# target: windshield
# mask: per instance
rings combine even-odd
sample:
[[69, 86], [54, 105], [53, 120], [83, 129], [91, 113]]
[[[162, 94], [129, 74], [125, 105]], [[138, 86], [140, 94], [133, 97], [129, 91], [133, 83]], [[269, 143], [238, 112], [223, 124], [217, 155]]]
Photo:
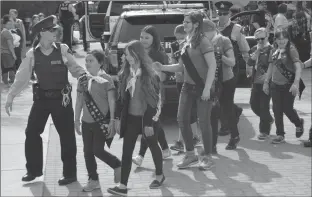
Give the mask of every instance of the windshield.
[[162, 42], [164, 41], [164, 37], [173, 37], [174, 35], [174, 30], [177, 25], [182, 24], [184, 17], [183, 13], [182, 15], [158, 15], [140, 16], [130, 17], [123, 19], [120, 31], [118, 42], [126, 43], [130, 41], [135, 39], [139, 40], [141, 31], [145, 26], [149, 25], [153, 25], [158, 31], [158, 33]]

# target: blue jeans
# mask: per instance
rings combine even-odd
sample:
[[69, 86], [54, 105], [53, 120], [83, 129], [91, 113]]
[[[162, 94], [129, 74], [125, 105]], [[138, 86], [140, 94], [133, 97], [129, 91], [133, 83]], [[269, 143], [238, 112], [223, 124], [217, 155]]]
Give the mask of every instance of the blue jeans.
[[196, 100], [197, 108], [197, 116], [198, 118], [203, 140], [204, 150], [205, 155], [211, 154], [212, 148], [212, 132], [210, 119], [212, 106], [212, 100], [206, 101], [201, 100], [202, 88], [198, 87], [195, 85], [184, 83], [181, 92], [179, 101], [178, 112], [178, 118], [177, 116], [178, 124], [180, 129], [185, 143], [186, 151], [193, 151], [194, 149], [193, 139], [193, 135], [191, 127], [191, 114], [192, 108]]

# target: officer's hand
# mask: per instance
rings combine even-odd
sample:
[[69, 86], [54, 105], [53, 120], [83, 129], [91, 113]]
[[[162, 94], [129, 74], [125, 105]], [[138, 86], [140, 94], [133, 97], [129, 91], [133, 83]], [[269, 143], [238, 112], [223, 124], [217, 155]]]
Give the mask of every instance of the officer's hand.
[[154, 135], [154, 132], [153, 127], [144, 127], [144, 132], [146, 137], [150, 137]]
[[114, 121], [110, 121], [108, 128], [108, 132], [107, 139], [113, 138], [115, 135], [116, 134], [115, 125]]
[[263, 90], [265, 94], [269, 95], [269, 84], [265, 82], [263, 86]]
[[6, 102], [5, 107], [6, 112], [10, 117], [10, 112], [12, 112], [12, 102]]
[[79, 135], [83, 134], [81, 132], [81, 122], [79, 121], [75, 121], [75, 130], [78, 135]]
[[114, 124], [115, 122], [115, 130], [120, 136], [120, 120], [115, 120]]
[[246, 74], [247, 78], [251, 77], [252, 75], [252, 71], [253, 67], [247, 66], [246, 69]]

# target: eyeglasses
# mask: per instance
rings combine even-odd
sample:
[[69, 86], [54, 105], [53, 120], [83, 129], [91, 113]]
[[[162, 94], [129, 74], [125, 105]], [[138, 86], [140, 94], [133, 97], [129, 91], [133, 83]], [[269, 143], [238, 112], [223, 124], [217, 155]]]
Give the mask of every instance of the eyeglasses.
[[43, 32], [44, 32], [48, 31], [52, 33], [57, 31], [57, 28], [52, 28], [48, 29], [44, 29]]
[[183, 24], [188, 24], [192, 22], [189, 21], [183, 21]]
[[225, 16], [229, 14], [229, 12], [218, 12], [218, 16]]
[[256, 38], [256, 41], [260, 41], [260, 40], [264, 41], [266, 39], [264, 38]]

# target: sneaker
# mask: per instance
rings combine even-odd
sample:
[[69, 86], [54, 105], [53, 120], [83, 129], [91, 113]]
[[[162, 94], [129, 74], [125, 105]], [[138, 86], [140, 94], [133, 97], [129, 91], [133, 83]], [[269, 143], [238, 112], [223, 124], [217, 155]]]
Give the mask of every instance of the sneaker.
[[171, 151], [168, 149], [164, 150], [162, 152], [163, 159], [166, 159], [170, 157], [171, 155]]
[[261, 140], [266, 140], [269, 136], [269, 135], [265, 133], [261, 133], [258, 135], [258, 139]]
[[125, 196], [127, 196], [128, 189], [120, 189], [117, 185], [116, 187], [107, 189], [107, 192], [114, 195]]
[[100, 189], [100, 187], [101, 189], [100, 184], [98, 180], [95, 180], [89, 179], [87, 185], [83, 187], [83, 190], [81, 191], [86, 192], [90, 192], [96, 189]]
[[137, 166], [141, 166], [144, 158], [142, 156], [138, 155], [132, 158], [132, 162], [136, 164]]
[[284, 137], [284, 136], [279, 135], [274, 139], [272, 140], [272, 144], [277, 144], [284, 143], [285, 142]]
[[183, 159], [180, 163], [177, 164], [177, 167], [180, 169], [184, 169], [189, 167], [198, 163], [198, 155], [197, 157], [194, 153], [194, 155], [185, 155]]
[[165, 182], [165, 177], [163, 174], [163, 177], [161, 181], [156, 180], [156, 179], [150, 184], [149, 188], [152, 189], [156, 189], [160, 188], [163, 184], [164, 180]]
[[114, 171], [114, 181], [115, 183], [119, 183], [121, 180], [121, 167], [117, 167], [119, 168], [115, 168]]
[[301, 118], [300, 120], [301, 124], [300, 127], [296, 127], [296, 138], [299, 138], [303, 135], [304, 131], [304, 119]]
[[240, 137], [238, 136], [234, 138], [231, 138], [227, 146], [226, 145], [226, 150], [233, 150], [237, 148], [237, 145], [240, 140]]
[[193, 137], [193, 141], [194, 147], [198, 147], [200, 143], [200, 138], [198, 136], [194, 136], [196, 137]]
[[200, 162], [199, 167], [200, 170], [207, 170], [211, 169], [214, 165], [214, 162], [211, 160], [213, 159], [206, 156], [203, 156]]
[[180, 151], [178, 152], [183, 152], [184, 150], [184, 145], [182, 141], [175, 141], [175, 144], [171, 146], [170, 147], [171, 150]]

